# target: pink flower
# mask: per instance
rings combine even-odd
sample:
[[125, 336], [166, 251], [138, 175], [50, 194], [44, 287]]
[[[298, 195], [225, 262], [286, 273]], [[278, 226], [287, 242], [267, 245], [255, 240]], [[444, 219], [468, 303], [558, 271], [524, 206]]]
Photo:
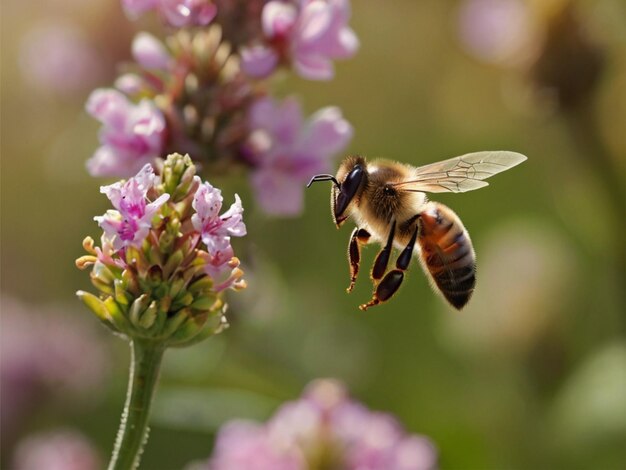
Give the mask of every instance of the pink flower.
[[239, 196], [235, 194], [235, 201], [228, 210], [220, 216], [219, 213], [222, 207], [223, 198], [219, 189], [214, 188], [209, 182], [201, 184], [195, 194], [192, 205], [196, 211], [191, 220], [194, 227], [201, 235], [202, 240], [206, 247], [209, 254], [213, 257], [221, 257], [226, 263], [232, 256], [232, 249], [230, 243], [230, 236], [240, 237], [246, 235], [246, 228], [242, 218], [243, 208]]
[[148, 190], [155, 184], [157, 177], [150, 165], [146, 164], [137, 175], [125, 182], [118, 182], [108, 186], [101, 186], [101, 193], [105, 193], [116, 210], [108, 210], [105, 215], [94, 217], [105, 233], [105, 239], [109, 241], [116, 251], [127, 246], [140, 246], [147, 236], [152, 224], [152, 220], [157, 211], [169, 198], [169, 194], [165, 193], [152, 202], [148, 202], [147, 195]]
[[20, 54], [19, 61], [24, 78], [33, 87], [43, 91], [69, 95], [73, 93], [81, 92], [92, 87], [99, 81], [103, 79], [104, 71], [97, 49], [90, 44], [85, 34], [74, 24], [64, 21], [43, 24], [31, 29], [25, 36], [20, 46]]
[[164, 117], [152, 101], [143, 100], [137, 105], [133, 104], [119, 91], [111, 89], [98, 89], [91, 93], [86, 105], [87, 112], [103, 124], [99, 137], [102, 145], [87, 163], [88, 170], [94, 176], [114, 176], [123, 177], [131, 175], [139, 170], [142, 166], [161, 154], [166, 126]]
[[265, 5], [262, 14], [262, 26], [267, 43], [263, 45], [256, 45], [242, 51], [243, 69], [252, 76], [261, 77], [268, 75], [273, 69], [270, 64], [277, 64], [280, 59], [292, 64], [298, 73], [303, 77], [316, 80], [329, 80], [335, 75], [332, 60], [349, 58], [355, 53], [359, 45], [356, 35], [347, 24], [350, 16], [350, 7], [349, 0], [304, 0], [288, 2], [273, 0]]
[[341, 384], [330, 380], [319, 380], [310, 385], [299, 400], [284, 404], [265, 425], [244, 421], [235, 421], [223, 426], [218, 435], [213, 456], [209, 464], [211, 470], [233, 470], [243, 468], [289, 470], [299, 470], [309, 468], [322, 455], [331, 460], [324, 462], [330, 468], [341, 468], [347, 470], [428, 470], [436, 467], [436, 449], [427, 437], [415, 435], [408, 435], [391, 415], [372, 412], [362, 405], [350, 399]]
[[132, 44], [132, 54], [136, 61], [144, 68], [150, 70], [167, 70], [172, 60], [172, 57], [161, 41], [151, 34], [144, 32], [140, 32], [134, 37]]
[[303, 455], [297, 448], [288, 448], [272, 440], [270, 435], [264, 426], [246, 421], [234, 421], [225, 425], [220, 431], [216, 440], [214, 454], [209, 467], [213, 470], [231, 470], [244, 469], [267, 470], [304, 470], [306, 466]]
[[33, 470], [38, 469], [59, 470], [96, 470], [102, 468], [103, 463], [94, 447], [83, 435], [71, 430], [59, 430], [59, 431], [44, 433], [30, 436], [18, 443], [12, 468], [16, 470]]
[[536, 27], [533, 23], [528, 5], [522, 0], [466, 0], [460, 4], [459, 15], [459, 35], [463, 46], [472, 55], [486, 62], [506, 65], [515, 63], [527, 59], [526, 54], [530, 52], [533, 33]]
[[258, 200], [262, 208], [269, 213], [280, 215], [296, 215], [301, 211], [303, 203], [303, 187], [313, 174], [328, 172], [331, 168], [332, 157], [346, 146], [353, 134], [352, 126], [343, 118], [339, 109], [335, 107], [326, 107], [313, 114], [307, 122], [303, 122], [300, 105], [295, 99], [289, 98], [279, 104], [269, 98], [263, 98], [253, 105], [248, 117], [251, 134], [246, 146], [246, 151], [255, 170], [252, 176], [252, 184], [256, 191]]
[[174, 27], [180, 28], [190, 26], [204, 26], [211, 22], [215, 16], [217, 12], [216, 6], [208, 0], [122, 0], [122, 4], [126, 12], [131, 18], [135, 18], [150, 10], [156, 10], [164, 20], [165, 22]]

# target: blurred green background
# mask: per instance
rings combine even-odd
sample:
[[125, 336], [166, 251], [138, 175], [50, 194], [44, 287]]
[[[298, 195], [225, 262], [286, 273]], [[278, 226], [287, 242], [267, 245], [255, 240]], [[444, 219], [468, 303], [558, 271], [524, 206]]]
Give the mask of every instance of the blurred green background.
[[[605, 57], [605, 67], [592, 97], [582, 106], [587, 125], [580, 125], [579, 113], [546, 104], [521, 68], [480, 62], [464, 46], [458, 32], [460, 2], [436, 0], [374, 2], [354, 1], [352, 24], [362, 43], [354, 59], [338, 64], [336, 78], [330, 82], [310, 82], [291, 76], [273, 84], [275, 95], [298, 94], [308, 114], [326, 105], [338, 105], [356, 130], [349, 152], [421, 165], [471, 151], [501, 149], [520, 151], [530, 160], [492, 180], [489, 188], [465, 194], [433, 197], [456, 210], [471, 234], [478, 258], [478, 286], [470, 305], [459, 314], [433, 293], [416, 263], [394, 301], [364, 313], [356, 308], [372, 295], [367, 273], [377, 249], [365, 248], [362, 275], [353, 294], [344, 293], [348, 282], [346, 250], [351, 227], [335, 230], [328, 208], [328, 188], [320, 184], [307, 190], [304, 214], [294, 219], [270, 219], [256, 208], [244, 177], [208, 178], [222, 188], [228, 205], [236, 191], [243, 199], [249, 236], [234, 242], [250, 287], [244, 294], [230, 296], [230, 330], [191, 349], [167, 352], [143, 468], [174, 469], [210, 455], [215, 430], [233, 416], [266, 419], [280, 402], [297, 397], [307, 382], [317, 377], [336, 377], [345, 381], [354, 396], [373, 409], [392, 412], [410, 432], [428, 434], [439, 448], [441, 469], [617, 469], [626, 466], [626, 365], [623, 196], [626, 148], [626, 8], [620, 0], [589, 0], [577, 4]], [[2, 317], [19, 302], [23, 311], [42, 316], [52, 308], [95, 325], [97, 320], [74, 298], [76, 289], [90, 289], [88, 275], [73, 267], [84, 237], [99, 235], [93, 216], [103, 214], [109, 203], [97, 188], [106, 181], [89, 178], [83, 164], [97, 146], [97, 125], [82, 109], [91, 88], [112, 84], [118, 62], [129, 59], [131, 35], [142, 25], [128, 22], [117, 1], [7, 0], [2, 5]], [[69, 426], [83, 431], [107, 461], [125, 394], [128, 360], [127, 344], [99, 329], [94, 347], [104, 348], [107, 366], [101, 384], [82, 401], [43, 395], [22, 414], [16, 427], [3, 430], [2, 467], [8, 466], [15, 443], [32, 432]], [[61, 68], [60, 85], [51, 90], [36, 79], [37, 53], [30, 45], [37, 32], [50, 27], [73, 30], [90, 49], [91, 73], [76, 79]], [[3, 320], [3, 339], [13, 334]]]

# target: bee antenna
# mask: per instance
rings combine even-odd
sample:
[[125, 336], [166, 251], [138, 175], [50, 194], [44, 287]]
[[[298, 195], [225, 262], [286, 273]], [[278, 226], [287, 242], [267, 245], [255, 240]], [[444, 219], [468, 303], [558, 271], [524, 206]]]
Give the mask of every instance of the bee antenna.
[[320, 175], [313, 176], [309, 182], [306, 187], [310, 187], [314, 182], [325, 181], [331, 181], [336, 185], [338, 189], [340, 189], [340, 185], [339, 183], [333, 175], [327, 174], [318, 174]]

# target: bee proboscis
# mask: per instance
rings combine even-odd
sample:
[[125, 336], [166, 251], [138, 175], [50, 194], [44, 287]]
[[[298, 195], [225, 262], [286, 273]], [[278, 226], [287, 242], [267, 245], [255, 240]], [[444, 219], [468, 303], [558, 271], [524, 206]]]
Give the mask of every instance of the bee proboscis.
[[[371, 273], [374, 289], [372, 299], [358, 308], [363, 310], [388, 300], [396, 293], [402, 283], [406, 271], [414, 254], [418, 256], [422, 266], [434, 289], [440, 292], [453, 307], [460, 309], [467, 304], [475, 288], [476, 259], [469, 235], [459, 217], [448, 207], [440, 203], [428, 200], [425, 193], [466, 192], [487, 186], [485, 179], [522, 163], [527, 157], [519, 153], [507, 151], [484, 151], [464, 155], [419, 167], [383, 159], [369, 162], [362, 156], [349, 156], [341, 164], [336, 175], [322, 174], [314, 176], [309, 183], [332, 180], [331, 199], [331, 210], [334, 222], [338, 228], [350, 217], [357, 223], [349, 240], [348, 253], [350, 276], [349, 292], [353, 289], [360, 268], [361, 246], [375, 241], [384, 246], [376, 257]], [[395, 268], [387, 269], [394, 247], [401, 250], [396, 260]]]

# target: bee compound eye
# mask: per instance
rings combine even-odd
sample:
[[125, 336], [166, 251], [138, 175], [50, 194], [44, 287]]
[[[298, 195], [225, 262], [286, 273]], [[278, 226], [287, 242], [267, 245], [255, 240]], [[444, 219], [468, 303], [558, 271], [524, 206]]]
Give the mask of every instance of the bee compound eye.
[[363, 176], [363, 169], [361, 165], [356, 165], [349, 173], [344, 181], [341, 186], [341, 192], [345, 194], [350, 199], [354, 196], [362, 180]]
[[356, 194], [363, 180], [364, 170], [361, 165], [356, 165], [350, 172], [342, 183], [337, 199], [335, 207], [335, 216], [337, 217], [341, 216]]

